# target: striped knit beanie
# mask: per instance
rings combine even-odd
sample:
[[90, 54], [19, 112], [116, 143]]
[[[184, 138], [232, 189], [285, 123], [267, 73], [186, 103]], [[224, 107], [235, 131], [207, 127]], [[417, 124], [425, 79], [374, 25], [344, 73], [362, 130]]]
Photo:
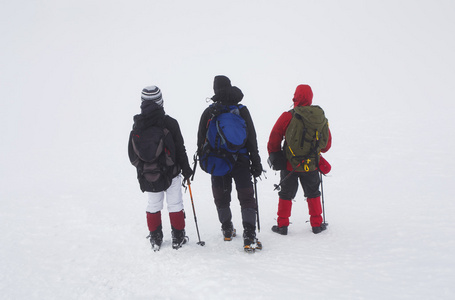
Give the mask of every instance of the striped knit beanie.
[[154, 86], [147, 86], [149, 87], [145, 87], [142, 91], [141, 98], [142, 101], [149, 101], [149, 100], [153, 101], [160, 106], [163, 106], [163, 100], [161, 91], [158, 87]]

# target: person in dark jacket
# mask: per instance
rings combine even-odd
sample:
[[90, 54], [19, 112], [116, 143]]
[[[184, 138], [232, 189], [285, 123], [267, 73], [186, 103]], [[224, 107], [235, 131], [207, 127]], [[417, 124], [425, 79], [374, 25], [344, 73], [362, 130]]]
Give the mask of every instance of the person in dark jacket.
[[[155, 251], [159, 250], [163, 238], [161, 214], [165, 195], [171, 224], [173, 241], [173, 248], [178, 249], [189, 239], [185, 235], [185, 220], [182, 193], [182, 181], [180, 173], [182, 173], [184, 182], [188, 180], [192, 174], [192, 170], [189, 164], [184, 142], [178, 122], [164, 112], [161, 90], [155, 86], [148, 86], [142, 90], [141, 101], [141, 113], [134, 116], [134, 122], [132, 134], [130, 136], [128, 149], [130, 161], [137, 168], [139, 181], [141, 190], [146, 193], [148, 200], [148, 205], [146, 209], [146, 216], [148, 228], [150, 232], [150, 240], [152, 247]], [[138, 149], [134, 147], [132, 140], [133, 131], [145, 133], [147, 128], [157, 126], [169, 130], [175, 147], [175, 163], [172, 169], [169, 177], [172, 179], [169, 186], [163, 190], [151, 188], [143, 169], [144, 163], [140, 158], [138, 154]]]
[[[242, 219], [242, 223], [244, 230], [244, 247], [247, 252], [251, 249], [262, 247], [256, 236], [256, 218], [257, 208], [251, 175], [258, 177], [262, 174], [263, 170], [257, 144], [256, 133], [250, 113], [245, 105], [240, 110], [240, 116], [245, 120], [247, 128], [248, 135], [245, 154], [239, 154], [238, 158], [231, 172], [223, 176], [212, 176], [211, 179], [213, 196], [225, 241], [230, 241], [236, 234], [232, 221], [232, 216], [230, 207], [232, 186], [232, 179], [235, 183], [241, 208]], [[214, 89], [215, 95], [211, 98], [215, 102], [222, 105], [238, 105], [243, 98], [243, 93], [239, 88], [232, 86], [229, 78], [225, 76], [219, 75], [214, 78]], [[207, 125], [212, 115], [212, 106], [208, 106], [202, 114], [199, 125], [197, 144], [199, 157], [206, 138], [207, 129]]]
[[[271, 131], [267, 147], [269, 155], [269, 159], [277, 170], [281, 170], [280, 176], [282, 180], [281, 189], [279, 192], [279, 199], [277, 217], [277, 225], [272, 226], [272, 231], [284, 235], [288, 234], [289, 218], [291, 215], [292, 201], [297, 194], [299, 180], [301, 184], [308, 204], [311, 225], [313, 233], [317, 234], [326, 229], [326, 224], [323, 223], [321, 202], [320, 197], [321, 194], [319, 189], [320, 183], [319, 171], [325, 174], [330, 171], [330, 166], [327, 161], [320, 156], [318, 169], [307, 172], [301, 171], [293, 171], [293, 167], [283, 154], [282, 142], [293, 115], [291, 110], [281, 114]], [[313, 94], [311, 86], [302, 84], [296, 88], [293, 100], [294, 107], [301, 106], [309, 106], [312, 104]], [[320, 151], [324, 153], [330, 149], [332, 141], [330, 130], [326, 147]], [[287, 179], [283, 180], [288, 175]]]

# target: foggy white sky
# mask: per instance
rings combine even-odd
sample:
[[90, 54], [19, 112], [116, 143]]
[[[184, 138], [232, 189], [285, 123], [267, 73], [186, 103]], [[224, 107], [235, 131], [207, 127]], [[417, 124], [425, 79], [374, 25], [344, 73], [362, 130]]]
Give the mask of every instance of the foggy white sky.
[[[356, 118], [380, 117], [392, 113], [397, 124], [384, 124], [391, 127], [400, 126], [402, 114], [410, 127], [419, 126], [421, 118], [429, 118], [428, 126], [454, 126], [449, 117], [454, 110], [454, 92], [451, 85], [455, 76], [454, 4], [449, 1], [386, 1], [377, 2], [353, 1], [286, 1], [278, 5], [276, 1], [232, 1], [225, 3], [210, 1], [131, 1], [14, 1], [0, 4], [2, 45], [0, 59], [1, 131], [4, 141], [0, 149], [3, 173], [8, 173], [17, 168], [17, 161], [26, 165], [38, 163], [40, 171], [60, 169], [60, 164], [69, 157], [84, 167], [102, 155], [113, 162], [123, 158], [125, 140], [131, 126], [132, 116], [139, 111], [139, 94], [144, 85], [157, 84], [163, 91], [166, 111], [180, 121], [190, 155], [195, 152], [194, 143], [199, 115], [206, 105], [205, 98], [212, 96], [213, 76], [226, 74], [246, 94], [243, 103], [249, 107], [256, 124], [263, 160], [265, 156], [265, 144], [272, 125], [281, 112], [289, 108], [295, 87], [301, 83], [309, 83], [315, 92], [314, 103], [323, 106], [337, 136], [335, 140], [341, 151]], [[352, 107], [358, 108], [360, 112], [352, 113]], [[427, 105], [433, 105], [428, 113]]]

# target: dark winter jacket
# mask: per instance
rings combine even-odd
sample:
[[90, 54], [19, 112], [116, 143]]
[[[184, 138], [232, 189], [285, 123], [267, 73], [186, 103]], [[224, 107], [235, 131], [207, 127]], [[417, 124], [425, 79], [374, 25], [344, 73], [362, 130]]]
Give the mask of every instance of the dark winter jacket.
[[[191, 177], [192, 171], [189, 164], [183, 137], [177, 120], [165, 114], [164, 109], [152, 101], [143, 101], [141, 107], [141, 114], [135, 115], [133, 129], [143, 129], [152, 126], [162, 126], [168, 129], [172, 136], [175, 146], [176, 164], [177, 162], [178, 172], [174, 175], [177, 176], [182, 169], [182, 175], [186, 178]], [[137, 165], [136, 163], [139, 159], [133, 148], [131, 135], [129, 139], [128, 151], [130, 160], [133, 165]]]
[[[250, 159], [251, 161], [252, 168], [258, 171], [262, 171], [262, 167], [258, 149], [256, 131], [251, 116], [247, 107], [243, 106], [240, 110], [240, 115], [245, 121], [247, 126], [248, 136], [246, 144], [249, 160], [242, 156], [238, 157], [238, 162], [248, 165]], [[243, 93], [239, 88], [230, 86], [220, 89], [215, 86], [214, 89], [216, 93], [212, 98], [213, 101], [224, 105], [238, 105], [243, 98]], [[197, 143], [198, 151], [201, 151], [205, 141], [208, 123], [212, 115], [211, 107], [207, 107], [202, 114], [199, 125]]]
[[[276, 122], [270, 134], [268, 143], [267, 148], [269, 155], [282, 151], [282, 142], [285, 136], [286, 131], [292, 118], [292, 111], [288, 111], [283, 113]], [[293, 100], [294, 104], [294, 107], [301, 106], [308, 106], [312, 104], [313, 93], [310, 86], [306, 85], [299, 85], [296, 89]], [[329, 128], [329, 137], [327, 145], [321, 152], [324, 153], [330, 149], [332, 141], [331, 133]], [[291, 171], [293, 168], [289, 161], [287, 161], [287, 170]]]

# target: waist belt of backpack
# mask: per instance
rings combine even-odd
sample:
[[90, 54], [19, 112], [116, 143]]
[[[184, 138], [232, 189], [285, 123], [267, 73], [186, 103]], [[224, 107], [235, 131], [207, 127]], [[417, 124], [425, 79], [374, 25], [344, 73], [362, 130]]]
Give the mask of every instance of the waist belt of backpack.
[[[303, 168], [305, 172], [309, 172], [309, 164], [311, 163], [312, 159], [312, 157], [310, 156], [296, 156], [289, 145], [288, 144], [288, 148], [293, 156], [292, 159], [295, 159], [298, 163], [296, 167], [293, 169], [298, 169], [303, 163]], [[316, 162], [316, 169], [318, 169], [318, 154], [315, 152], [317, 151], [311, 151], [315, 154], [314, 158]]]

